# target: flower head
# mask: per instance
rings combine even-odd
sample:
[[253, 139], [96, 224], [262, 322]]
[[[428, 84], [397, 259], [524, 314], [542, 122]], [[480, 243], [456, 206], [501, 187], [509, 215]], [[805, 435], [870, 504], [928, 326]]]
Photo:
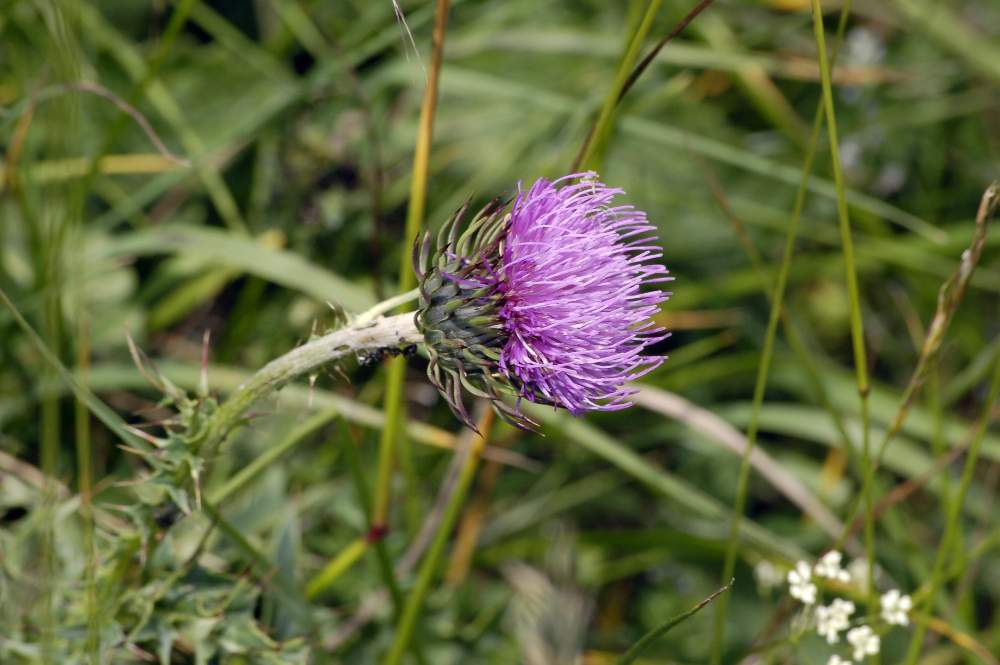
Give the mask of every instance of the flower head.
[[850, 665], [850, 661], [840, 657], [839, 655], [833, 654], [827, 662], [827, 665]]
[[816, 608], [817, 632], [826, 639], [829, 644], [833, 644], [839, 641], [839, 633], [850, 626], [850, 617], [855, 611], [855, 603], [837, 598], [829, 606], [820, 606]]
[[849, 630], [846, 635], [847, 640], [853, 648], [853, 656], [854, 660], [859, 662], [863, 660], [866, 656], [879, 654], [880, 648], [880, 640], [879, 636], [875, 634], [869, 626], [864, 625]]
[[850, 574], [845, 570], [841, 568], [842, 555], [839, 551], [831, 550], [822, 556], [815, 566], [814, 569], [817, 576], [846, 583], [850, 581]]
[[910, 596], [901, 594], [899, 590], [893, 589], [884, 594], [881, 598], [881, 613], [882, 617], [887, 623], [896, 625], [905, 626], [909, 624], [909, 613], [912, 608], [912, 600]]
[[754, 568], [754, 575], [759, 587], [766, 590], [772, 589], [780, 586], [783, 580], [782, 574], [775, 565], [768, 560], [763, 559], [758, 562]]
[[817, 590], [816, 585], [811, 583], [811, 578], [812, 572], [809, 564], [804, 561], [799, 561], [794, 569], [789, 572], [787, 577], [789, 584], [789, 592], [791, 596], [799, 600], [806, 605], [811, 605], [816, 602]]
[[[863, 589], [868, 587], [869, 569], [867, 559], [863, 558], [854, 558], [847, 568], [848, 575], [853, 581], [856, 586]], [[876, 574], [876, 582], [878, 579], [879, 570], [877, 564], [873, 567]]]
[[628, 383], [660, 365], [662, 357], [643, 354], [645, 347], [667, 335], [650, 320], [669, 293], [644, 287], [669, 280], [666, 269], [656, 261], [662, 254], [645, 214], [627, 205], [612, 205], [620, 191], [598, 182], [594, 173], [570, 175], [552, 182], [542, 178], [507, 203], [496, 201], [480, 212], [459, 237], [457, 228], [465, 209], [455, 214], [442, 232], [432, 261], [428, 238], [419, 252], [417, 271], [421, 278], [421, 306], [417, 318], [430, 350], [429, 376], [461, 419], [471, 425], [462, 401], [462, 387], [475, 395], [490, 398], [501, 414], [522, 427], [534, 423], [500, 399], [501, 393], [566, 409], [577, 415], [589, 410], [614, 410], [630, 406]]

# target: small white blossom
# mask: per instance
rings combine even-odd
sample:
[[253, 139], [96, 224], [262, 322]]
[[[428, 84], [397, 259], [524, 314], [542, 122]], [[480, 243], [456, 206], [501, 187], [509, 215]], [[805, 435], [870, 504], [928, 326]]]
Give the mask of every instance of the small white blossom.
[[799, 600], [806, 605], [811, 605], [815, 603], [817, 592], [817, 587], [811, 583], [811, 570], [809, 565], [804, 561], [799, 561], [794, 569], [788, 573], [787, 579], [789, 583], [790, 588], [789, 592], [791, 596]]
[[754, 575], [759, 587], [764, 590], [772, 589], [779, 586], [782, 582], [783, 577], [778, 569], [769, 561], [763, 558], [754, 568]]
[[850, 665], [850, 661], [842, 658], [839, 655], [833, 654], [827, 662], [827, 665]]
[[841, 568], [842, 555], [839, 551], [832, 550], [822, 556], [815, 566], [815, 572], [817, 576], [846, 583], [850, 581], [850, 574], [845, 570]]
[[[862, 558], [856, 558], [847, 566], [847, 570], [851, 578], [853, 584], [858, 588], [867, 589], [869, 582], [869, 572], [867, 559]], [[873, 567], [874, 576], [874, 583], [877, 584], [883, 577], [883, 572], [876, 562]]]
[[851, 561], [847, 568], [849, 574], [859, 587], [863, 588], [867, 587], [868, 581], [868, 569], [867, 560], [862, 558], [856, 558]]
[[816, 608], [817, 632], [826, 639], [829, 644], [833, 644], [839, 641], [839, 633], [850, 626], [850, 617], [855, 611], [854, 603], [841, 599], [836, 599], [828, 606], [820, 606]]
[[867, 625], [863, 625], [852, 629], [847, 632], [847, 640], [853, 647], [853, 657], [855, 661], [860, 662], [868, 655], [875, 655], [879, 653], [880, 647], [880, 640], [879, 636], [874, 634], [871, 628]]
[[909, 624], [909, 613], [912, 608], [912, 600], [910, 596], [901, 594], [899, 590], [893, 589], [888, 592], [881, 597], [881, 613], [882, 617], [887, 623], [896, 625], [905, 626]]

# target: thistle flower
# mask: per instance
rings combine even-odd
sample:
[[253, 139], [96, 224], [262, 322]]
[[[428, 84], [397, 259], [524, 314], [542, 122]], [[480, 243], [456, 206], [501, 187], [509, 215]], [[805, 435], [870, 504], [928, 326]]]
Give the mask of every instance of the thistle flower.
[[[576, 416], [590, 410], [616, 410], [630, 406], [628, 383], [660, 365], [662, 357], [643, 354], [645, 347], [667, 336], [650, 319], [670, 294], [644, 286], [668, 281], [667, 270], [655, 260], [663, 256], [645, 214], [627, 205], [613, 205], [614, 198], [623, 192], [600, 183], [593, 172], [567, 176], [552, 182], [541, 178], [511, 201], [494, 201], [478, 213], [460, 235], [459, 226], [466, 209], [462, 208], [443, 226], [433, 258], [428, 235], [416, 250], [415, 265], [421, 284], [421, 302], [416, 321], [425, 336], [430, 358], [427, 374], [460, 419], [473, 426], [463, 403], [462, 391], [490, 399], [500, 414], [522, 428], [535, 424], [519, 410], [520, 399], [565, 408]], [[501, 398], [506, 394], [515, 398], [513, 407]]]

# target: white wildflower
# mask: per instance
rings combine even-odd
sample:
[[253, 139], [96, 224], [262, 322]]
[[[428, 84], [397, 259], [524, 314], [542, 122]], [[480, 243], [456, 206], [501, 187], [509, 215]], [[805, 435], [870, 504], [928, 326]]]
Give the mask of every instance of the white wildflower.
[[816, 608], [817, 632], [826, 639], [829, 644], [833, 644], [839, 641], [839, 633], [850, 626], [850, 617], [855, 611], [854, 603], [841, 599], [836, 599], [828, 606], [820, 606]]
[[846, 583], [850, 581], [850, 574], [841, 567], [842, 556], [840, 552], [833, 550], [822, 556], [815, 566], [815, 572], [817, 576]]
[[855, 661], [860, 662], [868, 655], [875, 655], [879, 653], [880, 647], [880, 640], [879, 636], [874, 634], [871, 628], [867, 625], [863, 625], [852, 629], [847, 632], [847, 640], [853, 647], [853, 657]]
[[754, 575], [758, 585], [763, 590], [769, 590], [777, 587], [781, 584], [783, 577], [778, 569], [774, 564], [763, 558], [754, 568]]
[[884, 594], [881, 598], [881, 613], [882, 617], [887, 623], [896, 625], [905, 626], [909, 624], [909, 613], [912, 608], [912, 600], [910, 596], [901, 594], [899, 590], [893, 589]]
[[827, 662], [827, 665], [850, 665], [850, 661], [842, 658], [839, 655], [833, 654]]
[[[868, 561], [864, 558], [855, 558], [847, 567], [847, 571], [854, 585], [859, 588], [863, 589], [867, 589], [869, 582], [869, 574]], [[876, 585], [883, 576], [883, 572], [876, 562], [873, 567], [874, 577], [874, 582]]]
[[788, 573], [787, 579], [790, 587], [790, 595], [799, 600], [806, 605], [811, 605], [815, 603], [817, 592], [817, 587], [811, 583], [811, 570], [809, 565], [804, 561], [799, 561], [794, 569]]
[[862, 558], [856, 558], [851, 561], [847, 568], [849, 574], [859, 587], [863, 588], [867, 587], [868, 581], [868, 567], [867, 560]]

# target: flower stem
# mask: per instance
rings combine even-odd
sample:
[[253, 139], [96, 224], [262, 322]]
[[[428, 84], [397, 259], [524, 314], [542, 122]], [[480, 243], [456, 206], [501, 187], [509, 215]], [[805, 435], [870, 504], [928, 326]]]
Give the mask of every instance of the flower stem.
[[200, 443], [200, 454], [209, 459], [232, 430], [240, 424], [246, 411], [259, 401], [298, 377], [314, 372], [324, 365], [345, 356], [369, 349], [392, 348], [420, 342], [423, 338], [416, 326], [413, 313], [380, 318], [368, 323], [353, 323], [298, 347], [267, 364], [234, 392], [208, 419]]

